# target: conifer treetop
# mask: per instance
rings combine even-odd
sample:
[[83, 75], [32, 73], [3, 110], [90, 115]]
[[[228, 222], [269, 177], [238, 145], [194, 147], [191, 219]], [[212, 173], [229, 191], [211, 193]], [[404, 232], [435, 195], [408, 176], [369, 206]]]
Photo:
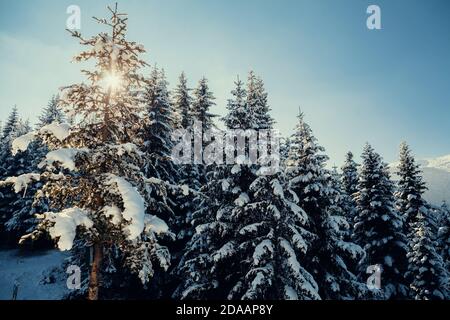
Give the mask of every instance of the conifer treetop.
[[81, 124], [85, 126], [94, 126], [102, 133], [95, 138], [105, 141], [111, 136], [116, 141], [122, 140], [121, 135], [131, 136], [140, 114], [144, 110], [138, 99], [138, 91], [145, 83], [145, 79], [139, 71], [141, 67], [148, 65], [140, 57], [145, 51], [143, 46], [134, 42], [126, 40], [127, 22], [126, 14], [119, 13], [116, 5], [114, 9], [108, 8], [112, 16], [108, 19], [93, 18], [99, 23], [109, 28], [110, 32], [102, 32], [87, 39], [82, 37], [78, 31], [68, 31], [79, 40], [81, 45], [89, 47], [73, 58], [77, 62], [95, 60], [95, 70], [82, 70], [83, 74], [87, 77], [88, 83], [75, 84], [64, 88], [64, 95], [61, 100], [62, 104], [68, 111], [69, 117], [74, 117]]

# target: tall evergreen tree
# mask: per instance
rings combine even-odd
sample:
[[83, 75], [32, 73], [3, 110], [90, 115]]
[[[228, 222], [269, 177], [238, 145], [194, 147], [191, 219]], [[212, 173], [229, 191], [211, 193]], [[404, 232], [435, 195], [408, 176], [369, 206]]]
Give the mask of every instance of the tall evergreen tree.
[[171, 137], [175, 126], [176, 120], [169, 100], [168, 83], [163, 72], [155, 67], [152, 72], [144, 91], [143, 98], [148, 116], [148, 122], [144, 127], [144, 150], [148, 159], [143, 170], [146, 177], [153, 177], [172, 182], [176, 181], [177, 172], [171, 160], [171, 155], [173, 144]]
[[187, 79], [184, 72], [182, 72], [179, 78], [179, 83], [174, 91], [173, 102], [174, 107], [181, 115], [181, 126], [186, 129], [192, 126], [191, 108], [192, 106], [192, 98], [190, 94], [191, 89], [187, 85]]
[[2, 139], [6, 139], [11, 136], [11, 135], [17, 126], [17, 123], [19, 119], [19, 116], [17, 106], [14, 106], [3, 127], [2, 134]]
[[197, 88], [193, 91], [194, 99], [192, 106], [192, 119], [202, 122], [203, 130], [207, 130], [214, 127], [214, 123], [213, 119], [217, 116], [209, 112], [210, 108], [215, 105], [215, 98], [212, 92], [210, 91], [207, 79], [203, 77], [199, 82]]
[[[110, 29], [110, 33], [103, 32], [88, 39], [83, 38], [76, 30], [70, 33], [88, 48], [75, 57], [76, 61], [95, 60], [96, 69], [83, 72], [89, 80], [88, 84], [75, 84], [67, 87], [63, 106], [70, 111], [69, 115], [77, 114], [77, 121], [71, 126], [59, 124], [33, 134], [48, 144], [50, 150], [41, 166], [41, 173], [22, 175], [9, 180], [19, 192], [32, 180], [38, 180], [43, 184], [35, 199], [47, 198], [51, 211], [41, 214], [38, 229], [21, 239], [36, 238], [41, 232], [48, 232], [61, 250], [71, 250], [75, 238], [81, 239], [84, 246], [92, 246], [93, 260], [90, 268], [88, 298], [94, 300], [99, 297], [100, 279], [108, 265], [109, 252], [113, 250], [119, 253], [124, 266], [139, 277], [142, 283], [148, 283], [159, 266], [166, 269], [170, 262], [169, 251], [158, 243], [159, 235], [168, 232], [167, 224], [156, 215], [146, 214], [146, 207], [151, 201], [151, 189], [161, 193], [167, 192], [164, 184], [145, 178], [140, 170], [146, 161], [138, 147], [142, 142], [139, 125], [146, 120], [142, 115], [145, 108], [138, 99], [137, 93], [141, 91], [145, 78], [138, 72], [145, 63], [139, 57], [144, 51], [142, 46], [125, 39], [127, 17], [117, 12], [117, 6], [111, 10], [111, 19], [96, 19]], [[16, 148], [23, 151], [33, 137], [28, 135], [16, 140]]]
[[288, 157], [286, 170], [289, 181], [289, 186], [297, 195], [299, 199], [298, 203], [302, 206], [308, 218], [307, 228], [314, 236], [311, 242], [311, 246], [306, 257], [307, 270], [311, 273], [318, 284], [320, 296], [324, 299], [351, 299], [363, 297], [366, 293], [365, 285], [359, 282], [356, 277], [349, 269], [345, 262], [349, 260], [359, 261], [363, 255], [363, 251], [358, 245], [344, 240], [344, 231], [348, 225], [338, 205], [339, 193], [333, 185], [329, 173], [325, 168], [325, 163], [329, 157], [323, 154], [324, 148], [319, 145], [309, 126], [304, 120], [303, 114], [300, 112], [294, 134], [290, 137], [291, 145]]
[[358, 164], [354, 161], [354, 157], [352, 152], [347, 152], [345, 162], [341, 169], [342, 171], [342, 185], [346, 193], [351, 196], [357, 192], [358, 182]]
[[400, 147], [400, 159], [397, 172], [398, 177], [397, 190], [395, 193], [397, 210], [400, 212], [404, 221], [405, 230], [404, 231], [407, 235], [411, 230], [412, 224], [416, 221], [415, 217], [420, 213], [427, 217], [429, 213], [427, 209], [425, 200], [423, 198], [423, 194], [426, 189], [425, 183], [423, 181], [419, 167], [415, 162], [415, 160], [408, 145], [404, 141]]
[[403, 232], [403, 224], [399, 213], [394, 209], [393, 185], [386, 166], [378, 155], [369, 144], [366, 144], [362, 155], [363, 163], [361, 168], [356, 196], [357, 208], [357, 214], [353, 233], [355, 241], [365, 249], [366, 256], [360, 268], [361, 276], [367, 277], [366, 270], [368, 266], [380, 265], [382, 269], [382, 291], [387, 299], [399, 299], [408, 297], [408, 287], [404, 275], [407, 263], [406, 259], [407, 239]]
[[[11, 144], [16, 132], [19, 119], [17, 108], [15, 105], [6, 121], [1, 133], [0, 156], [0, 179], [2, 180], [14, 173], [13, 165], [14, 161], [11, 151]], [[9, 188], [2, 187], [0, 190], [1, 194], [0, 203], [0, 231], [5, 239], [6, 237], [5, 223], [11, 216], [9, 205], [13, 200], [11, 199], [16, 197]]]
[[[33, 186], [31, 186], [21, 193], [17, 194], [8, 186], [3, 185], [0, 187], [2, 196], [0, 200], [0, 226], [3, 240], [9, 245], [17, 245], [20, 236], [34, 226], [35, 222], [34, 213], [32, 206]], [[13, 140], [19, 136], [26, 134], [31, 130], [30, 125], [28, 120], [24, 121], [19, 117], [16, 106], [14, 107], [9, 117], [3, 133], [0, 149], [1, 172], [0, 181], [10, 176], [22, 175], [33, 170], [35, 164], [34, 160], [35, 148], [26, 152], [18, 154], [13, 154], [11, 150]]]
[[60, 101], [59, 95], [54, 95], [50, 100], [47, 105], [43, 110], [40, 115], [36, 127], [39, 129], [54, 122], [60, 123], [64, 123], [65, 122], [65, 118], [64, 113], [62, 109], [59, 105], [59, 101]]
[[[169, 224], [169, 228], [174, 232], [174, 237], [165, 239], [164, 243], [172, 253], [172, 262], [177, 263], [182, 250], [189, 236], [188, 222], [190, 221], [190, 201], [193, 194], [183, 194], [196, 186], [188, 182], [188, 178], [198, 178], [196, 174], [174, 164], [171, 158], [171, 154], [174, 144], [172, 140], [172, 134], [175, 129], [179, 128], [178, 115], [179, 108], [189, 108], [189, 97], [184, 76], [181, 77], [178, 94], [179, 99], [175, 99], [173, 106], [169, 99], [168, 84], [165, 78], [164, 72], [160, 71], [155, 67], [152, 72], [144, 93], [144, 101], [147, 107], [149, 122], [144, 128], [145, 150], [147, 161], [143, 171], [146, 177], [153, 180], [158, 179], [168, 187], [167, 192], [162, 193], [158, 190], [152, 190], [152, 200], [148, 206], [148, 213], [155, 212]], [[166, 295], [172, 288], [176, 279], [172, 279], [166, 274], [159, 274], [158, 280], [162, 290], [161, 294]], [[186, 185], [184, 192], [180, 192], [181, 184]], [[181, 110], [181, 114], [189, 116], [189, 113], [183, 114], [185, 110]]]
[[222, 118], [227, 128], [232, 129], [244, 129], [248, 128], [250, 114], [247, 105], [246, 97], [247, 93], [245, 89], [242, 81], [238, 78], [234, 83], [236, 88], [231, 91], [232, 98], [228, 100], [227, 106], [228, 112], [226, 116]]
[[[305, 238], [310, 235], [303, 227], [306, 220], [303, 210], [295, 203], [294, 193], [286, 191], [283, 175], [264, 176], [259, 174], [259, 165], [250, 165], [238, 162], [234, 165], [220, 165], [209, 171], [206, 185], [201, 190], [198, 209], [193, 216], [193, 222], [196, 229], [178, 269], [183, 281], [174, 294], [175, 297], [187, 298], [270, 299], [318, 299], [317, 285], [312, 277], [300, 264], [298, 258], [299, 253], [308, 250]], [[243, 93], [241, 82], [236, 81], [237, 89], [232, 92], [234, 98], [229, 101], [229, 113], [224, 119], [228, 129], [250, 129], [253, 124], [249, 113], [240, 109], [249, 107], [242, 103]], [[270, 127], [268, 123], [260, 123], [261, 127]]]
[[350, 233], [352, 232], [356, 213], [356, 204], [354, 198], [354, 196], [358, 190], [358, 164], [354, 161], [352, 152], [348, 152], [343, 166], [341, 167], [342, 173], [341, 180], [343, 192], [343, 204], [345, 215], [347, 219], [350, 224]]
[[[30, 184], [22, 193], [17, 194], [10, 189], [6, 191], [8, 202], [4, 210], [7, 214], [7, 220], [5, 223], [6, 230], [9, 234], [11, 244], [17, 244], [20, 238], [24, 233], [29, 232], [36, 226], [36, 220], [34, 216], [36, 212], [36, 205], [33, 206], [33, 199], [35, 191], [35, 184]], [[19, 176], [31, 172], [36, 169], [37, 163], [36, 159], [37, 148], [35, 144], [32, 144], [29, 149], [18, 154], [10, 154], [7, 174], [10, 176]], [[31, 130], [30, 121], [19, 118], [17, 122], [16, 127], [11, 133], [11, 139], [8, 144], [10, 148], [13, 140], [17, 137], [28, 134]]]
[[247, 89], [247, 99], [248, 111], [251, 115], [253, 119], [253, 129], [268, 129], [272, 127], [274, 123], [274, 121], [269, 113], [271, 109], [268, 104], [268, 95], [265, 90], [263, 80], [259, 77], [257, 77], [253, 71], [250, 71], [248, 76]]

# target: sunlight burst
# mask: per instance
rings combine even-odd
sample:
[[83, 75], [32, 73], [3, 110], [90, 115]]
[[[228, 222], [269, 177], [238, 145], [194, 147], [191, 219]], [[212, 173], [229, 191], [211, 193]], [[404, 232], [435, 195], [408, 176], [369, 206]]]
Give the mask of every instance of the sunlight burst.
[[110, 73], [106, 75], [105, 76], [101, 81], [101, 85], [104, 89], [113, 91], [117, 91], [121, 86], [123, 82], [121, 77], [120, 76], [120, 75], [114, 73]]

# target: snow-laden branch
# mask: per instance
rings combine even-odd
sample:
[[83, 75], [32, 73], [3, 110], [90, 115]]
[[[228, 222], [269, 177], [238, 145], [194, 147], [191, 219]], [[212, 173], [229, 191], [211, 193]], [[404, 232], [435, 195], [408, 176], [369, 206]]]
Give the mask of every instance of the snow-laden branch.
[[165, 234], [170, 232], [167, 223], [163, 220], [156, 216], [145, 213], [145, 202], [143, 198], [131, 184], [123, 178], [112, 174], [106, 174], [107, 179], [105, 184], [108, 186], [114, 186], [115, 188], [110, 190], [111, 193], [120, 195], [122, 200], [124, 209], [122, 213], [117, 206], [108, 206], [103, 209], [105, 215], [110, 216], [114, 224], [120, 224], [123, 219], [129, 222], [129, 224], [125, 226], [130, 241], [134, 240], [141, 235], [142, 232], [158, 234]]
[[128, 238], [130, 241], [134, 240], [141, 235], [144, 230], [145, 224], [145, 201], [135, 188], [127, 181], [123, 178], [112, 174], [107, 174], [106, 186], [114, 187], [116, 188], [109, 191], [114, 194], [118, 194], [121, 196], [124, 208], [122, 215], [125, 220], [130, 223], [124, 229], [129, 232]]
[[83, 209], [76, 207], [65, 209], [63, 211], [55, 213], [56, 212], [48, 212], [43, 214], [45, 220], [55, 223], [49, 229], [49, 233], [52, 239], [57, 239], [58, 248], [62, 251], [69, 250], [72, 248], [74, 239], [76, 235], [76, 230], [78, 226], [83, 226], [88, 229], [93, 227], [93, 223], [89, 216], [89, 212]]
[[79, 148], [81, 149], [73, 148], [61, 148], [47, 153], [46, 158], [37, 166], [40, 168], [51, 166], [56, 162], [60, 164], [61, 167], [72, 171], [76, 171], [75, 158], [77, 154], [89, 152], [89, 149], [85, 148]]
[[37, 133], [35, 132], [31, 132], [24, 135], [20, 136], [12, 141], [12, 146], [11, 150], [13, 155], [15, 155], [20, 151], [26, 151], [28, 148], [29, 144], [35, 140], [36, 140], [36, 137]]
[[29, 173], [14, 177], [9, 177], [3, 181], [0, 181], [0, 186], [11, 185], [13, 185], [15, 193], [18, 193], [25, 189], [25, 193], [29, 184], [34, 181], [39, 181], [41, 176], [39, 175], [41, 174], [33, 173]]
[[27, 150], [30, 144], [31, 143], [36, 140], [39, 135], [44, 135], [48, 134], [52, 135], [61, 142], [65, 140], [70, 134], [70, 125], [66, 123], [61, 123], [54, 122], [50, 124], [43, 127], [36, 131], [32, 131], [13, 140], [12, 145], [12, 151], [13, 155], [17, 154], [18, 152], [22, 152]]

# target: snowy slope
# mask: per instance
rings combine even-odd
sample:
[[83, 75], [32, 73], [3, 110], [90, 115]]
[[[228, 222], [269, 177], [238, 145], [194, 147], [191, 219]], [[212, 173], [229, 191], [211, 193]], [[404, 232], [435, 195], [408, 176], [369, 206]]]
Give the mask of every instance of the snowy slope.
[[24, 254], [17, 250], [8, 250], [4, 251], [0, 251], [0, 300], [11, 300], [14, 283], [16, 280], [19, 285], [17, 300], [57, 300], [62, 298], [67, 291], [66, 283], [63, 272], [56, 273], [56, 279], [50, 283], [45, 283], [44, 279], [50, 274], [50, 271], [60, 267], [67, 255], [58, 251], [49, 251], [31, 254], [29, 253]]
[[[450, 204], [450, 155], [444, 156], [432, 159], [426, 159], [418, 161], [423, 171], [423, 175], [424, 179], [427, 184], [428, 190], [425, 194], [426, 200], [435, 205], [441, 205], [442, 201], [445, 200]], [[390, 166], [392, 173], [396, 170], [397, 163], [392, 163]], [[395, 179], [395, 175], [392, 177]]]

